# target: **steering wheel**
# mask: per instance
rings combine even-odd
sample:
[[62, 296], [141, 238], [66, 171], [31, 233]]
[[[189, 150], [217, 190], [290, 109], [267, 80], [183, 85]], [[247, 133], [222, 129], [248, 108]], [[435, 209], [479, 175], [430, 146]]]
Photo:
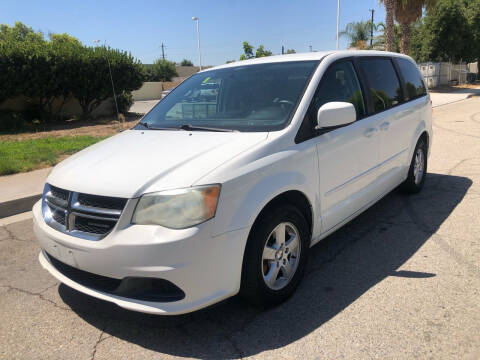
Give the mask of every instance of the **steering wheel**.
[[287, 110], [286, 108], [287, 106], [292, 107], [296, 106], [295, 105], [293, 101], [282, 99], [284, 100], [280, 100], [277, 98], [272, 101], [276, 104], [280, 104], [280, 105], [283, 110]]

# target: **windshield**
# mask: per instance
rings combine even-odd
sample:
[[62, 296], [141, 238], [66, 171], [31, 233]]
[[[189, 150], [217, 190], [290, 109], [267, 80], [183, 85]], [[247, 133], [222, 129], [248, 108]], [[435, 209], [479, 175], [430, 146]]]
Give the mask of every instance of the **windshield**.
[[163, 129], [167, 128], [211, 130], [266, 131], [278, 130], [284, 128], [289, 122], [318, 61], [299, 61], [295, 62], [272, 63], [240, 66], [197, 73], [182, 83], [152, 109], [142, 120], [138, 128]]

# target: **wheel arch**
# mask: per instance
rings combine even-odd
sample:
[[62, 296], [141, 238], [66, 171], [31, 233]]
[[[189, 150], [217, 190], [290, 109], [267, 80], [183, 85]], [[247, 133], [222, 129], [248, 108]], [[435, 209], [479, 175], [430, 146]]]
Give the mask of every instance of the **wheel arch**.
[[313, 230], [314, 223], [313, 212], [313, 208], [311, 203], [307, 196], [303, 192], [299, 190], [288, 190], [277, 195], [270, 200], [266, 203], [257, 215], [250, 229], [250, 234], [262, 217], [272, 209], [278, 206], [285, 204], [289, 204], [294, 206], [302, 213], [306, 220], [309, 228], [309, 234], [311, 237]]

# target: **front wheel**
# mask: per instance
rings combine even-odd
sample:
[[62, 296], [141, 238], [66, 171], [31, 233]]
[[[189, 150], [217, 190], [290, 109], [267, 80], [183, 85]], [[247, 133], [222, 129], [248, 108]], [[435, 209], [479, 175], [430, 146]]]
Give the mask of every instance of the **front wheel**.
[[418, 193], [423, 187], [425, 181], [427, 170], [427, 146], [424, 139], [420, 139], [417, 144], [411, 161], [407, 178], [402, 185], [402, 190], [407, 193]]
[[293, 206], [289, 205], [283, 205], [259, 219], [252, 230], [247, 243], [244, 257], [242, 273], [241, 296], [251, 303], [263, 306], [279, 303], [287, 299], [294, 291], [303, 277], [310, 243], [310, 233], [308, 225], [302, 213]]

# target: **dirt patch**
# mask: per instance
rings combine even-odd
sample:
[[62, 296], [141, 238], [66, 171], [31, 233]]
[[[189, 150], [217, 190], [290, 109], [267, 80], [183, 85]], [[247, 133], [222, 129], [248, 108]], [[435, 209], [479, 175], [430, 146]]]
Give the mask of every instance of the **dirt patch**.
[[116, 121], [111, 119], [98, 119], [90, 121], [67, 121], [62, 123], [50, 124], [46, 126], [44, 131], [17, 133], [19, 134], [8, 134], [0, 135], [0, 141], [7, 141], [33, 139], [41, 138], [49, 136], [54, 137], [85, 135], [96, 136], [101, 137], [114, 135], [119, 132], [120, 129], [124, 130], [132, 127], [137, 123], [141, 116], [131, 115], [126, 117], [125, 122], [120, 124]]

